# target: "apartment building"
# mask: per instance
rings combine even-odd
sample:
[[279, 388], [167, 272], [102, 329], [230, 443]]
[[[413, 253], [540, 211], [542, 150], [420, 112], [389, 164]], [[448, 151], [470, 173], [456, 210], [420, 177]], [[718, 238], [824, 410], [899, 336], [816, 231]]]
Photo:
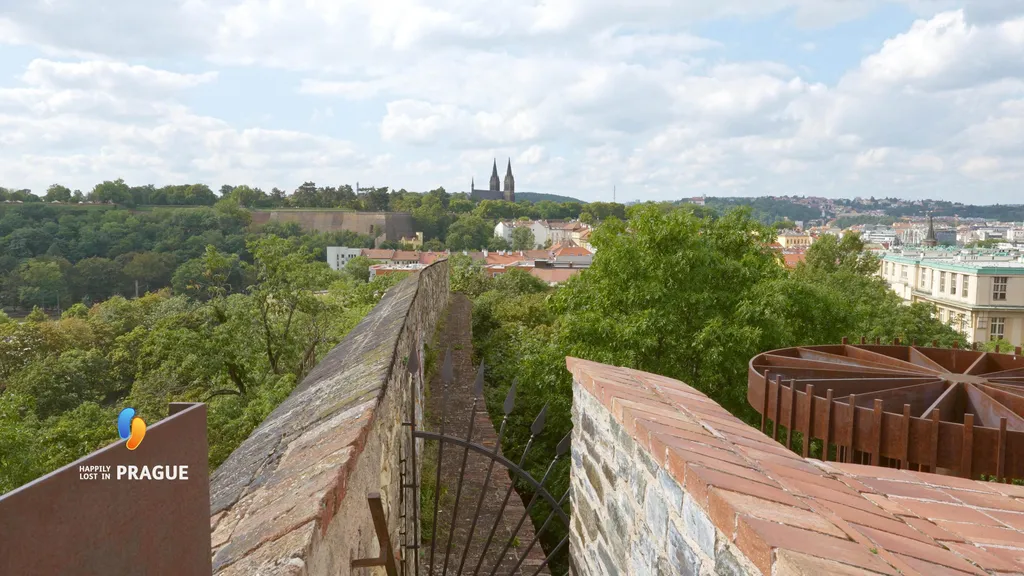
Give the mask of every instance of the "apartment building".
[[361, 248], [338, 247], [330, 246], [326, 248], [326, 259], [328, 264], [332, 270], [342, 270], [350, 259], [361, 256]]
[[776, 242], [783, 248], [806, 248], [812, 245], [814, 240], [813, 236], [807, 233], [800, 233], [792, 231], [782, 231], [777, 235]]
[[1024, 258], [1021, 254], [927, 251], [912, 252], [887, 252], [882, 255], [880, 274], [906, 302], [930, 302], [937, 307], [939, 319], [963, 333], [967, 343], [1004, 339], [1015, 345], [1024, 344]]

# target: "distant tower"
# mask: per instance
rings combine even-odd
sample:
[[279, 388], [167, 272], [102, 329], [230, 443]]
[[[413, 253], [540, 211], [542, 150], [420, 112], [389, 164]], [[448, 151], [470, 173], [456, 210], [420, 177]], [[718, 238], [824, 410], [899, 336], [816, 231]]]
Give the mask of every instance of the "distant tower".
[[509, 160], [507, 170], [504, 179], [504, 199], [509, 202], [515, 203], [515, 187], [514, 178], [512, 172], [510, 158]]
[[471, 178], [471, 182], [470, 195], [475, 189], [475, 178]]
[[496, 158], [492, 168], [492, 174], [490, 178], [490, 191], [495, 192], [500, 192], [500, 182], [496, 166]]
[[922, 242], [922, 245], [926, 247], [935, 247], [938, 243], [936, 237], [931, 214], [929, 214], [929, 224], [927, 233], [925, 238]]

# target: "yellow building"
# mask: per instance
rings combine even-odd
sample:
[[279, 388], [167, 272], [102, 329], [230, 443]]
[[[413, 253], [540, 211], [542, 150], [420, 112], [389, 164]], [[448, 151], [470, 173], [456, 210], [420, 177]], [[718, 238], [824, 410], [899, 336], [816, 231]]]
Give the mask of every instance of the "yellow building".
[[804, 233], [798, 233], [790, 231], [779, 233], [776, 240], [777, 243], [784, 248], [807, 248], [812, 244], [814, 239], [810, 234]]
[[885, 253], [882, 257], [880, 274], [906, 302], [931, 302], [937, 307], [939, 319], [963, 333], [968, 343], [1005, 339], [1016, 346], [1024, 344], [1024, 257], [993, 254], [919, 252], [915, 253]]
[[410, 245], [412, 250], [419, 250], [422, 246], [424, 241], [422, 232], [416, 232], [415, 237], [411, 238], [407, 238], [403, 237], [400, 239], [400, 243], [406, 245]]

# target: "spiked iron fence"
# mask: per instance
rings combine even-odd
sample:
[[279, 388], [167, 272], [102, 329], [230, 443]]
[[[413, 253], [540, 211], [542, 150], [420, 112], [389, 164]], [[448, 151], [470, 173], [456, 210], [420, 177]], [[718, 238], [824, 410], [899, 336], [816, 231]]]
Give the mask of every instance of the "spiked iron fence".
[[[531, 426], [529, 440], [518, 462], [513, 462], [500, 453], [501, 444], [505, 437], [514, 408], [517, 382], [513, 382], [503, 402], [503, 416], [495, 445], [489, 448], [473, 440], [477, 416], [487, 417], [483, 403], [484, 365], [480, 365], [473, 388], [473, 400], [466, 436], [453, 434], [448, 428], [449, 393], [453, 385], [452, 356], [448, 350], [441, 369], [441, 409], [437, 431], [418, 429], [414, 406], [409, 410], [409, 420], [403, 423], [409, 431], [407, 448], [400, 457], [401, 489], [399, 507], [402, 524], [400, 549], [397, 557], [393, 552], [378, 494], [369, 496], [382, 552], [379, 558], [353, 561], [353, 566], [385, 566], [388, 576], [409, 575], [441, 576], [471, 574], [475, 576], [521, 575], [534, 576], [551, 574], [552, 561], [561, 560], [568, 566], [568, 539], [569, 517], [565, 510], [569, 497], [568, 489], [559, 499], [551, 494], [548, 484], [557, 463], [569, 453], [572, 434], [567, 434], [559, 443], [543, 477], [538, 481], [524, 468], [537, 438], [544, 431], [547, 417], [547, 405], [538, 413]], [[436, 454], [436, 469], [432, 473], [433, 489], [432, 501], [421, 502], [422, 468], [426, 454]], [[519, 540], [531, 514], [543, 502], [551, 509], [524, 547]], [[527, 485], [533, 494], [522, 513], [509, 505], [514, 495], [515, 479]], [[560, 522], [566, 535], [546, 553], [540, 546], [540, 538]], [[475, 460], [487, 466], [482, 484], [466, 473]], [[408, 365], [416, 395], [416, 375], [421, 369], [419, 355], [414, 352]], [[455, 484], [454, 501], [442, 501], [443, 484]], [[506, 488], [494, 485], [498, 474], [507, 474], [511, 480]], [[453, 476], [451, 467], [442, 469], [447, 454], [459, 463]], [[498, 495], [503, 496], [499, 508], [484, 507], [488, 497], [495, 502]], [[461, 539], [455, 526], [470, 524]], [[426, 518], [430, 519], [431, 533], [422, 533]], [[447, 528], [441, 527], [438, 520], [447, 515]], [[515, 528], [507, 530], [511, 520]]]

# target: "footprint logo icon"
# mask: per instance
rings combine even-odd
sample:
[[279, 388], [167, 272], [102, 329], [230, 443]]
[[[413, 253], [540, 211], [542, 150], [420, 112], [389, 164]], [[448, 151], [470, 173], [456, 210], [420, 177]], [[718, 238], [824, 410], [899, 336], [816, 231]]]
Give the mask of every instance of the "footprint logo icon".
[[136, 416], [136, 412], [134, 408], [125, 408], [120, 413], [118, 419], [118, 429], [119, 435], [122, 440], [126, 440], [126, 447], [130, 450], [135, 450], [141, 443], [145, 435], [146, 425], [143, 419]]

